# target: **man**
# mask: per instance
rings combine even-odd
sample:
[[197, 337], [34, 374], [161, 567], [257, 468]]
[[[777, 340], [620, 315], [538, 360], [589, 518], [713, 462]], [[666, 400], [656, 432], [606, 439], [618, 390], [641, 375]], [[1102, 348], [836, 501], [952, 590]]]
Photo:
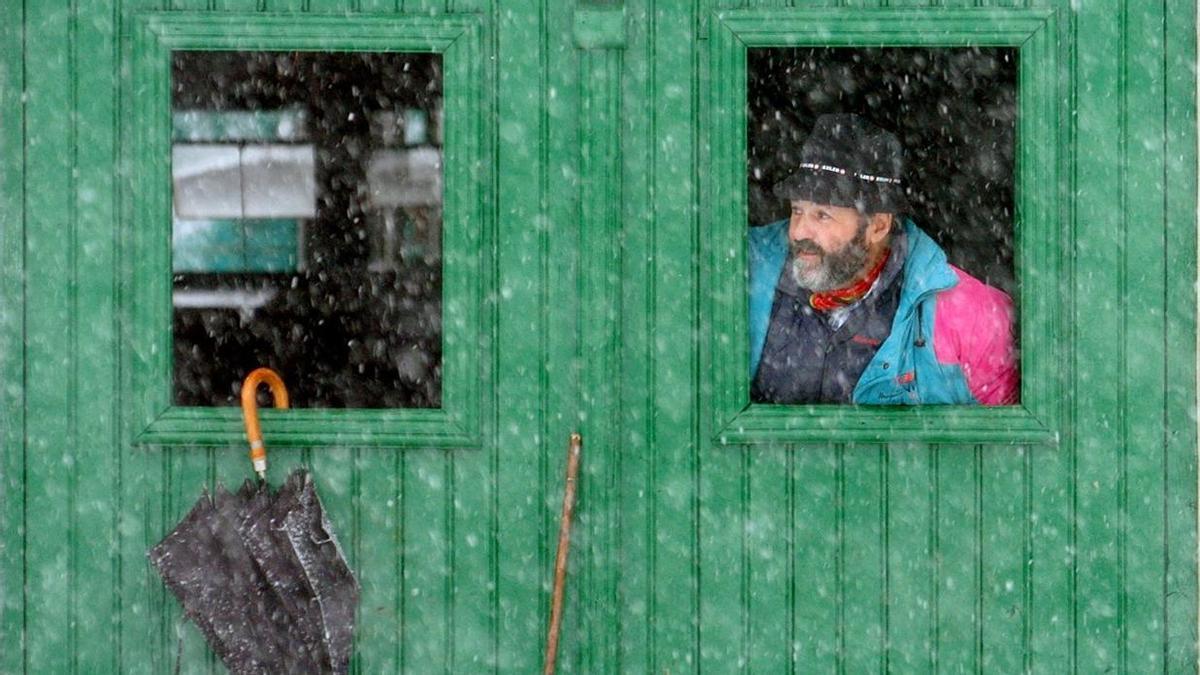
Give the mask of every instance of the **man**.
[[802, 149], [797, 171], [774, 188], [792, 206], [789, 220], [750, 230], [750, 317], [752, 401], [769, 403], [948, 404], [1005, 405], [1018, 401], [1019, 380], [1013, 337], [1013, 308], [1009, 296], [949, 264], [941, 247], [903, 215], [908, 209], [902, 178], [902, 149], [897, 138], [854, 114], [820, 116]]

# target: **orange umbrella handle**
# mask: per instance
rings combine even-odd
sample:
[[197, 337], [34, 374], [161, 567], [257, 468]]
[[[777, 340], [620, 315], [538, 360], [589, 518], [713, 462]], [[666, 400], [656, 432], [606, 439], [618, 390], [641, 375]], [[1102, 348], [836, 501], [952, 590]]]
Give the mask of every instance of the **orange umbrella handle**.
[[288, 393], [280, 376], [269, 368], [258, 368], [250, 373], [245, 379], [241, 391], [241, 401], [247, 438], [250, 446], [250, 457], [254, 468], [260, 479], [265, 480], [267, 467], [266, 450], [263, 442], [258, 413], [257, 396], [258, 387], [264, 383], [269, 386], [274, 400], [274, 408], [285, 409], [289, 407]]

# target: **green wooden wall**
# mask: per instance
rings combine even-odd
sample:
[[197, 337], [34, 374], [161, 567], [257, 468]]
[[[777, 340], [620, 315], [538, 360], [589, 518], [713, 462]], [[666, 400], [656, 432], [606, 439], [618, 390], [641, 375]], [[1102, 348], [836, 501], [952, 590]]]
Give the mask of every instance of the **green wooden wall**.
[[[354, 666], [358, 672], [530, 672], [540, 667], [567, 434], [584, 431], [584, 471], [562, 658], [570, 672], [1196, 672], [1196, 7], [1181, 0], [1089, 0], [1085, 2], [637, 0], [586, 5], [546, 0], [5, 0], [0, 3], [0, 420], [4, 451], [0, 480], [0, 672], [170, 672], [181, 644], [184, 672], [221, 671], [146, 562], [143, 553], [189, 508], [204, 484], [240, 482], [248, 473], [242, 449], [133, 445], [123, 430], [122, 309], [132, 262], [117, 245], [132, 223], [120, 158], [129, 73], [122, 61], [133, 13], [142, 10], [344, 15], [481, 15], [490, 179], [484, 206], [496, 245], [485, 254], [479, 446], [454, 449], [343, 447], [273, 449], [274, 476], [301, 462], [310, 466], [363, 587]], [[700, 206], [721, 193], [703, 194], [711, 12], [729, 6], [829, 8], [888, 16], [909, 7], [978, 6], [1056, 9], [1061, 86], [1058, 99], [1064, 279], [1059, 306], [1065, 383], [1059, 435], [1049, 443], [880, 442], [719, 445], [701, 408], [711, 381], [701, 359], [706, 330], [700, 256], [708, 237]]]

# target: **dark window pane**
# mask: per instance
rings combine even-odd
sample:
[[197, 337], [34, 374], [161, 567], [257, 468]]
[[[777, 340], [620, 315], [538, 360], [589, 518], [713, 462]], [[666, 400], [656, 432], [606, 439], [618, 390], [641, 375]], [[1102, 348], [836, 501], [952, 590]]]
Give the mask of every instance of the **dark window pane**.
[[179, 405], [236, 405], [242, 376], [262, 364], [283, 374], [296, 407], [365, 408], [437, 408], [441, 404], [442, 78], [440, 56], [432, 54], [276, 52], [175, 52], [172, 71], [173, 147], [174, 402]]

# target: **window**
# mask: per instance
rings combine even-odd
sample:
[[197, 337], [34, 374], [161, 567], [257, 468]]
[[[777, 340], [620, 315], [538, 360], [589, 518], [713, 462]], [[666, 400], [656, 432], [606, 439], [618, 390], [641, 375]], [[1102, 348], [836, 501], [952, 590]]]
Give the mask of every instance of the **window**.
[[[709, 203], [704, 275], [710, 300], [702, 325], [707, 326], [706, 356], [713, 377], [709, 405], [716, 438], [727, 443], [878, 440], [977, 441], [1046, 439], [1055, 429], [1059, 372], [1054, 368], [1061, 276], [1057, 251], [1060, 223], [1057, 170], [1056, 68], [1053, 12], [1040, 10], [904, 12], [891, 14], [805, 10], [734, 10], [716, 14], [712, 31], [710, 194], [723, 196]], [[818, 115], [851, 112], [895, 133], [906, 149], [909, 213], [947, 252], [950, 262], [1012, 295], [1020, 309], [1017, 331], [1021, 339], [1021, 385], [1018, 404], [1000, 407], [887, 405], [912, 401], [884, 397], [872, 402], [886, 405], [824, 405], [809, 401], [755, 402], [749, 363], [762, 353], [751, 332], [761, 308], [749, 307], [753, 228], [787, 218], [788, 201], [772, 193], [799, 155]]]
[[436, 54], [380, 53], [175, 51], [172, 56], [173, 182], [173, 391], [177, 405], [237, 405], [242, 375], [263, 364], [285, 374], [294, 390], [294, 407], [438, 408], [441, 400], [442, 150], [438, 122], [442, 117], [441, 58]]
[[263, 364], [281, 372], [296, 409], [275, 413], [275, 444], [308, 446], [351, 442], [356, 445], [460, 447], [477, 443], [483, 282], [481, 258], [489, 235], [485, 213], [481, 91], [478, 20], [472, 17], [275, 17], [253, 14], [202, 15], [154, 12], [138, 15], [133, 39], [128, 202], [130, 219], [124, 229], [128, 381], [124, 389], [132, 437], [140, 442], [202, 444], [236, 442], [241, 436], [237, 394], [246, 372]]
[[[1011, 297], [1015, 295], [1012, 247], [1017, 54], [1013, 48], [757, 48], [748, 50], [748, 196], [752, 278], [768, 265], [778, 281], [774, 307], [768, 308], [768, 286], [755, 278], [751, 287], [751, 399], [756, 402], [871, 403], [942, 403], [975, 399], [987, 404], [1011, 404], [1018, 398], [1019, 368], [1013, 309], [1007, 297], [972, 293], [972, 309], [940, 314], [942, 329], [972, 327], [953, 339], [929, 326], [927, 346], [948, 359], [962, 359], [964, 373], [927, 366], [915, 349], [911, 355], [895, 349], [890, 334], [905, 325], [906, 292], [914, 286], [900, 270], [901, 251], [922, 238], [921, 250], [943, 250], [952, 264]], [[771, 261], [753, 254], [767, 235], [785, 235], [778, 222], [789, 218], [788, 183], [803, 177], [808, 191], [835, 184], [830, 171], [807, 168], [805, 152], [814, 152], [837, 165], [836, 154], [856, 151], [854, 138], [828, 139], [822, 118], [856, 120], [897, 139], [896, 151], [877, 158], [880, 168], [894, 160], [899, 171], [887, 188], [904, 198], [905, 204], [885, 207], [921, 233], [889, 233], [875, 246], [850, 238], [839, 251], [831, 238], [801, 240], [827, 249], [818, 262], [809, 262], [808, 280], [778, 276]], [[846, 308], [787, 304], [787, 299], [817, 298], [831, 276], [859, 275], [874, 269], [872, 259], [887, 249], [889, 258], [871, 286], [860, 284], [864, 297], [838, 296]], [[913, 362], [892, 372], [905, 384], [866, 386], [864, 380], [878, 380], [875, 361], [888, 357]], [[976, 330], [988, 316], [996, 336]], [[856, 228], [865, 228], [868, 222], [846, 212]], [[831, 284], [842, 288], [855, 280], [849, 277]], [[860, 189], [882, 195], [869, 181]], [[919, 273], [924, 277], [938, 270], [932, 265]], [[783, 266], [789, 271], [794, 259], [787, 254]], [[871, 158], [846, 157], [851, 163]]]

